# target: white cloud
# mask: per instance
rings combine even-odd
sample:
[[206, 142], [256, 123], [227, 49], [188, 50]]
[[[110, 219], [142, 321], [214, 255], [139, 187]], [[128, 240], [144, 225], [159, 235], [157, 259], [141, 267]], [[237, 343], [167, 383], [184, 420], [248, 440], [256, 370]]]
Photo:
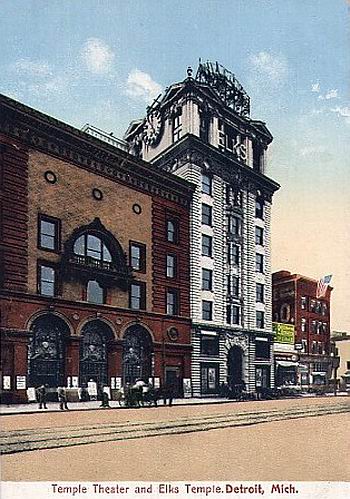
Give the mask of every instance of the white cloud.
[[335, 98], [338, 98], [338, 89], [332, 89], [330, 90], [326, 93], [325, 98], [327, 100]]
[[81, 57], [87, 68], [91, 72], [95, 74], [106, 74], [112, 70], [115, 57], [114, 53], [111, 49], [103, 40], [96, 38], [91, 38], [86, 41], [81, 50]]
[[319, 93], [320, 91], [320, 86], [319, 82], [312, 84], [311, 87], [311, 91], [314, 92]]
[[349, 124], [350, 124], [350, 107], [342, 107], [338, 106], [335, 108], [331, 108], [331, 111], [335, 113], [339, 116], [345, 118], [346, 123]]
[[327, 150], [325, 146], [323, 145], [319, 145], [317, 146], [313, 145], [309, 145], [304, 147], [300, 150], [300, 155], [304, 157], [314, 155], [322, 154], [326, 152]]
[[264, 51], [262, 51], [257, 54], [250, 57], [250, 62], [254, 70], [262, 76], [268, 78], [276, 83], [283, 81], [286, 77], [288, 72], [288, 66], [287, 61], [283, 55], [276, 56]]
[[42, 77], [47, 77], [52, 75], [51, 68], [47, 61], [35, 61], [28, 59], [20, 59], [14, 63], [13, 67], [15, 71], [23, 75]]
[[148, 103], [149, 103], [159, 95], [162, 91], [161, 85], [154, 81], [149, 74], [141, 71], [137, 69], [133, 69], [129, 74], [127, 80], [126, 87], [126, 91], [127, 95], [133, 98], [137, 99], [141, 99]]

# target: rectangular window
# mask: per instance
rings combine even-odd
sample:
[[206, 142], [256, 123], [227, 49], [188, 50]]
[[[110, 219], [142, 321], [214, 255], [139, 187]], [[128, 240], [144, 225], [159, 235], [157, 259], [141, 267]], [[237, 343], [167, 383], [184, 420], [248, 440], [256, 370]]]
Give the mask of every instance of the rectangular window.
[[268, 341], [262, 341], [256, 340], [255, 347], [256, 345], [256, 358], [259, 359], [269, 359], [270, 357], [270, 345]]
[[230, 243], [228, 245], [228, 263], [232, 265], [239, 265], [240, 259], [240, 246]]
[[301, 298], [301, 308], [302, 310], [306, 310], [307, 306], [307, 297], [303, 296]]
[[230, 278], [230, 287], [229, 285], [230, 291], [230, 295], [236, 298], [238, 298], [240, 293], [239, 292], [239, 278], [236, 276], [229, 276]]
[[203, 334], [201, 337], [201, 353], [202, 355], [213, 356], [218, 356], [219, 354], [219, 337], [217, 336], [207, 335]]
[[54, 267], [46, 264], [40, 264], [38, 267], [38, 291], [40, 295], [47, 296], [55, 296], [56, 292], [56, 272]]
[[60, 220], [55, 218], [40, 214], [38, 220], [38, 248], [42, 249], [54, 251], [59, 251], [60, 247]]
[[317, 322], [316, 320], [312, 320], [311, 323], [311, 332], [315, 334], [317, 333]]
[[212, 237], [203, 234], [202, 237], [202, 255], [205, 256], [212, 257]]
[[323, 302], [322, 305], [322, 315], [327, 315], [327, 304]]
[[262, 254], [258, 253], [256, 253], [256, 272], [264, 273], [264, 257]]
[[179, 295], [177, 290], [172, 289], [168, 289], [166, 292], [166, 309], [167, 315], [178, 315], [179, 313]]
[[138, 243], [130, 242], [130, 264], [132, 268], [134, 271], [145, 272], [146, 270], [146, 246], [142, 244]]
[[258, 245], [263, 245], [264, 243], [264, 232], [263, 228], [256, 226], [255, 229], [255, 243]]
[[305, 318], [301, 318], [301, 332], [307, 332], [307, 320]]
[[213, 271], [209, 269], [202, 269], [202, 290], [212, 291], [212, 279]]
[[169, 255], [166, 255], [166, 277], [171, 278], [175, 278], [176, 276], [177, 267], [176, 262], [176, 256], [167, 254]]
[[234, 305], [228, 305], [226, 310], [227, 314], [227, 318], [226, 316], [227, 322], [228, 324], [239, 325], [240, 323], [240, 309], [238, 306]]
[[174, 142], [178, 141], [181, 137], [182, 127], [182, 109], [174, 116], [173, 121], [173, 125], [172, 129], [173, 137], [173, 142]]
[[131, 309], [138, 310], [142, 310], [146, 308], [146, 284], [144, 283], [139, 282], [135, 282], [130, 285], [129, 300], [129, 306]]
[[212, 207], [208, 205], [203, 203], [202, 206], [202, 224], [210, 226], [212, 226]]
[[264, 284], [258, 283], [256, 283], [256, 302], [263, 303], [264, 303]]
[[203, 174], [202, 175], [202, 192], [211, 196], [212, 194], [212, 178], [207, 175]]
[[239, 236], [241, 235], [242, 227], [242, 220], [239, 218], [235, 216], [231, 216], [230, 218], [229, 216], [229, 231], [232, 235]]
[[264, 217], [264, 202], [262, 199], [258, 198], [257, 197], [255, 204], [255, 217], [261, 219], [265, 218]]
[[211, 301], [203, 300], [202, 303], [202, 316], [203, 320], [212, 321], [213, 315], [213, 304]]
[[303, 353], [307, 353], [308, 352], [307, 343], [307, 339], [302, 339]]
[[311, 299], [310, 301], [309, 310], [311, 312], [315, 312], [316, 308], [316, 301], [315, 299]]
[[178, 238], [179, 240], [178, 233], [178, 220], [168, 218], [166, 222], [166, 237], [167, 241], [173, 243], [178, 244]]
[[209, 394], [218, 393], [219, 389], [219, 364], [204, 363], [200, 363], [201, 375], [201, 394]]
[[262, 311], [256, 311], [256, 327], [260, 329], [263, 329], [264, 327], [264, 312]]

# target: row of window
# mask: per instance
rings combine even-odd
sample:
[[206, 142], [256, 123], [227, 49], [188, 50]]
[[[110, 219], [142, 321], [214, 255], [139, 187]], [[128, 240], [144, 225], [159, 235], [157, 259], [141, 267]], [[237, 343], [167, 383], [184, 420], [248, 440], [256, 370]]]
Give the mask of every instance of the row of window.
[[[242, 192], [238, 190], [234, 189], [229, 185], [226, 185], [226, 204], [240, 208], [242, 207], [243, 199]], [[213, 191], [213, 185], [212, 178], [206, 174], [202, 174], [201, 184], [202, 188], [202, 192], [212, 197]], [[264, 219], [264, 202], [262, 198], [258, 197], [257, 196], [255, 204], [255, 217], [260, 219]]]
[[301, 300], [301, 309], [303, 310], [307, 310], [310, 312], [316, 313], [324, 315], [327, 315], [327, 303], [311, 298], [302, 295]]
[[[53, 297], [58, 294], [58, 287], [57, 272], [55, 267], [48, 264], [38, 264], [38, 293], [44, 296]], [[146, 309], [146, 283], [142, 282], [134, 282], [130, 284], [129, 293], [129, 308], [136, 310], [142, 310]], [[89, 280], [86, 286], [83, 298], [90, 303], [101, 304], [106, 303], [106, 289], [99, 284], [96, 280]], [[166, 307], [165, 307], [167, 315], [179, 315], [179, 291], [176, 289], [172, 289], [168, 288], [166, 291]]]
[[[241, 323], [241, 309], [239, 305], [229, 304], [226, 308], [226, 323], [239, 326]], [[213, 302], [208, 300], [202, 300], [202, 319], [206, 321], [213, 321]], [[264, 329], [265, 325], [265, 313], [260, 310], [256, 310], [256, 327], [259, 329]]]
[[[242, 236], [242, 219], [237, 216], [228, 216], [228, 230], [230, 234], [237, 236]], [[212, 206], [202, 203], [202, 216], [201, 220], [202, 224], [212, 227], [213, 225], [213, 210]], [[256, 244], [263, 245], [264, 243], [264, 232], [263, 228], [256, 226], [255, 231], [255, 240]]]
[[[38, 248], [56, 252], [60, 251], [61, 243], [61, 221], [56, 218], [40, 214], [38, 221]], [[112, 258], [111, 254], [105, 243], [99, 237], [88, 233], [79, 236], [75, 242], [73, 250], [76, 255], [85, 257], [89, 257], [99, 261], [111, 262]], [[145, 252], [145, 246], [140, 243], [130, 243], [130, 256], [131, 264], [135, 270], [143, 270], [142, 265], [146, 263]], [[174, 218], [167, 218], [166, 223], [166, 229], [165, 233], [167, 242], [179, 244], [179, 221]]]
[[[219, 336], [215, 335], [202, 334], [200, 340], [200, 354], [207, 356], [219, 356]], [[255, 345], [255, 355], [256, 359], [270, 359], [270, 344], [268, 341], [264, 341], [256, 340]]]
[[327, 333], [329, 330], [328, 324], [329, 323], [315, 320], [309, 320], [308, 322], [306, 318], [301, 318], [301, 330], [302, 332], [306, 332], [310, 331], [312, 333], [316, 334], [320, 334]]

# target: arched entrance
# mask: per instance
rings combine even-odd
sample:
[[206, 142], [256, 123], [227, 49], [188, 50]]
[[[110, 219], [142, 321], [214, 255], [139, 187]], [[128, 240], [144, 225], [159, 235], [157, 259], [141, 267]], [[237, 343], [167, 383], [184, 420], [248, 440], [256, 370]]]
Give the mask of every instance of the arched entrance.
[[64, 377], [65, 373], [65, 358], [66, 342], [70, 332], [68, 326], [64, 320], [52, 314], [46, 314], [35, 319], [31, 325], [30, 330], [33, 335], [29, 344], [28, 355], [28, 370], [29, 386], [38, 386], [42, 384], [46, 384], [50, 387], [56, 387], [60, 385], [65, 385]]
[[243, 380], [243, 352], [241, 348], [237, 346], [232, 346], [228, 352], [228, 383], [231, 389], [236, 385], [240, 385]]
[[152, 339], [148, 331], [143, 327], [139, 325], [133, 325], [128, 328], [124, 335], [123, 348], [123, 384], [130, 383], [134, 383], [139, 378], [147, 382], [152, 373]]
[[94, 320], [87, 323], [83, 326], [81, 334], [82, 336], [80, 346], [80, 385], [86, 385], [91, 380], [95, 381], [99, 387], [99, 385], [108, 385], [108, 366], [107, 343], [112, 340], [113, 336], [112, 330], [105, 322], [98, 320]]

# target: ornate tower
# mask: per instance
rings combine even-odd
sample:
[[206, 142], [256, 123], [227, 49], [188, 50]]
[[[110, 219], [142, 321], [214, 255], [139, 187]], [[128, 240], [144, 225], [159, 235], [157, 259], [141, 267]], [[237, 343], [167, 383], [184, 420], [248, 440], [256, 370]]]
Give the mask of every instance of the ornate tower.
[[191, 212], [191, 315], [193, 323], [192, 338], [192, 383], [194, 396], [218, 394], [223, 383], [233, 387], [244, 383], [249, 391], [254, 392], [257, 388], [274, 385], [271, 304], [270, 227], [272, 194], [279, 188], [278, 184], [266, 176], [266, 151], [273, 138], [264, 122], [250, 118], [250, 99], [233, 74], [217, 63], [200, 63], [194, 78], [189, 67], [186, 79], [167, 88], [164, 95], [156, 100], [147, 110], [146, 118], [131, 123], [124, 138], [132, 145], [135, 153], [158, 168], [174, 173], [196, 185]]

